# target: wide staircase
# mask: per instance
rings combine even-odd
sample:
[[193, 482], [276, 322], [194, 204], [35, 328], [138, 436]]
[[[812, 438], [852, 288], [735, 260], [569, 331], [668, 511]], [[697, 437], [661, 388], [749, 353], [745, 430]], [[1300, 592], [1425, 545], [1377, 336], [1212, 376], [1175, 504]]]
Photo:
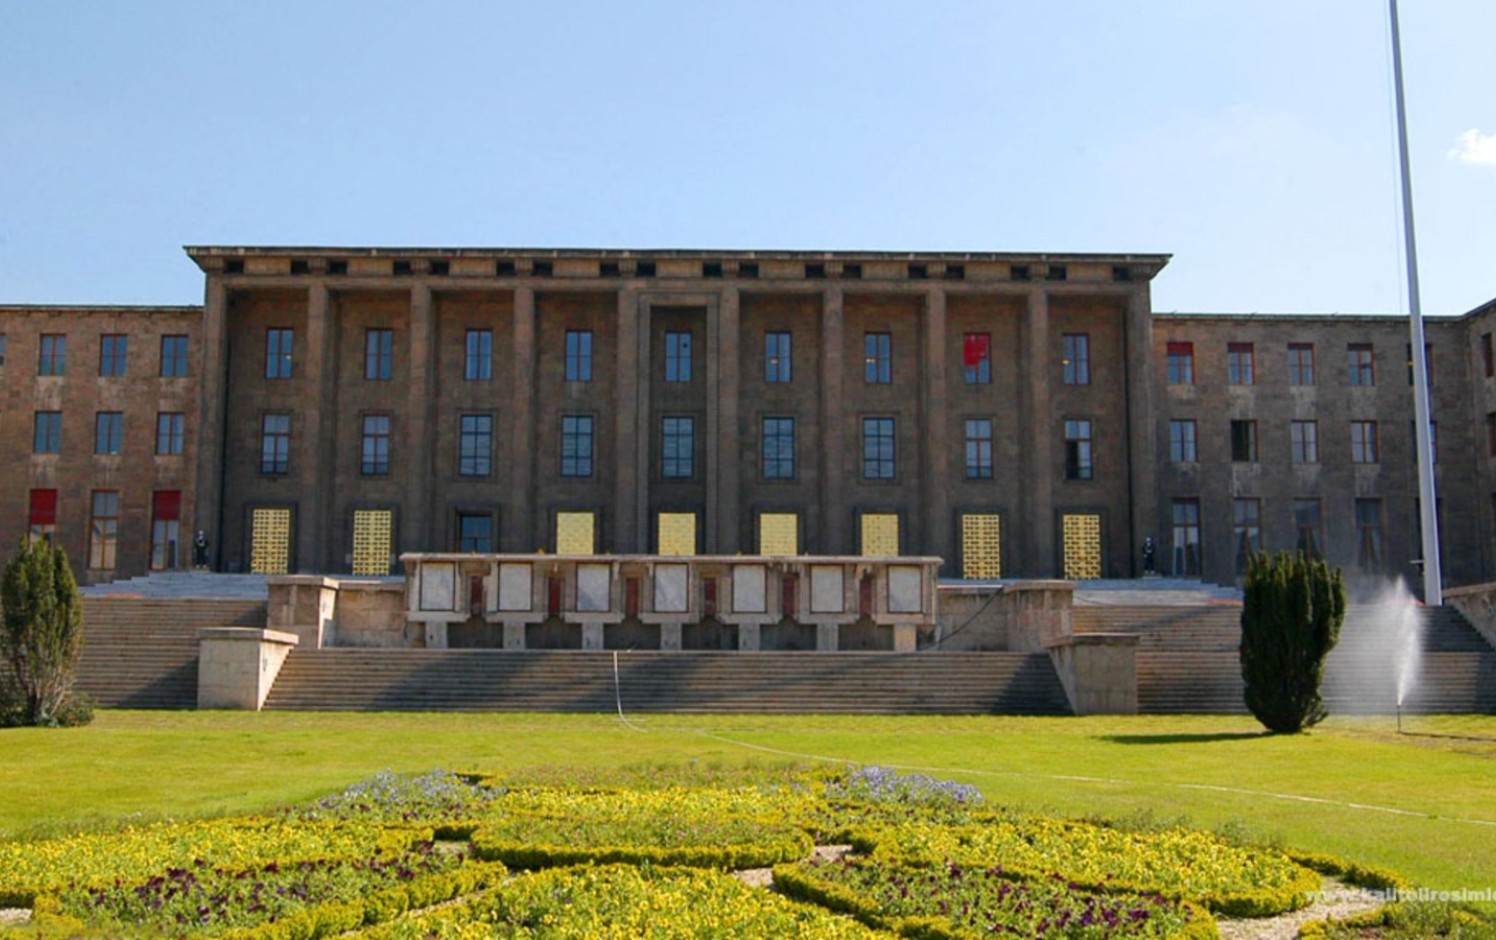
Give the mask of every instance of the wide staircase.
[[[1139, 708], [1146, 713], [1246, 712], [1239, 664], [1240, 606], [1219, 604], [1205, 607], [1076, 607], [1073, 614], [1076, 632], [1132, 632], [1140, 636], [1137, 659]], [[1419, 658], [1401, 708], [1409, 712], [1496, 713], [1496, 652], [1453, 607], [1419, 608], [1423, 618], [1422, 634], [1415, 646]], [[1327, 660], [1323, 692], [1328, 710], [1340, 714], [1390, 713], [1396, 709], [1401, 644], [1395, 631], [1379, 619], [1388, 615], [1385, 607], [1349, 606], [1339, 642]]]
[[1069, 714], [1069, 704], [1047, 653], [996, 653], [618, 652], [610, 652], [556, 651], [333, 649], [292, 651], [271, 692], [265, 708], [314, 710], [491, 711], [634, 712], [714, 713]]
[[83, 598], [84, 630], [76, 687], [104, 707], [185, 709], [196, 706], [198, 675], [198, 634], [205, 627], [237, 626], [264, 627], [267, 618], [265, 600], [143, 597], [94, 594]]

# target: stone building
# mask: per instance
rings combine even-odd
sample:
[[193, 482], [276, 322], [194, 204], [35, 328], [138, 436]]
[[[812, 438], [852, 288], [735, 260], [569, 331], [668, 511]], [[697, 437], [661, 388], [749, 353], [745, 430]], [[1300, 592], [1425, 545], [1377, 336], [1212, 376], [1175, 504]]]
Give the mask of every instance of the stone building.
[[[186, 250], [207, 276], [203, 308], [0, 308], [6, 343], [0, 537], [13, 540], [52, 509], [58, 535], [95, 581], [188, 561], [160, 547], [174, 492], [181, 533], [206, 529], [214, 568], [385, 573], [402, 551], [939, 555], [945, 577], [1135, 577], [1145, 537], [1156, 540], [1158, 570], [1231, 583], [1242, 547], [1313, 547], [1335, 563], [1366, 574], [1409, 573], [1417, 542], [1406, 321], [1399, 318], [1153, 314], [1148, 287], [1167, 255], [270, 248], [196, 247]], [[1496, 391], [1491, 378], [1492, 306], [1428, 324], [1447, 581], [1466, 583], [1492, 579]], [[152, 356], [179, 335], [190, 350], [188, 375], [160, 374]], [[180, 453], [157, 454], [149, 430], [171, 413], [183, 416]], [[65, 337], [72, 358], [64, 375], [47, 374], [45, 337]], [[129, 355], [122, 375], [103, 365], [123, 335]], [[116, 412], [123, 423], [117, 452], [95, 450], [110, 432]], [[44, 433], [57, 412], [64, 428], [56, 454]]]

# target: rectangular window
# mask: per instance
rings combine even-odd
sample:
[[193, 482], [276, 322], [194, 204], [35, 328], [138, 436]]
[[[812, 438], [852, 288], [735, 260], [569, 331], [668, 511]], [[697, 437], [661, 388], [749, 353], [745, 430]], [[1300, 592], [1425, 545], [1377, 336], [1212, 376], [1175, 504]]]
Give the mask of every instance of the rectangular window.
[[1090, 420], [1065, 420], [1065, 476], [1067, 480], [1089, 480], [1093, 478], [1092, 425]]
[[1353, 421], [1350, 426], [1351, 436], [1351, 450], [1352, 462], [1358, 464], [1378, 463], [1379, 457], [1378, 424], [1374, 421]]
[[1231, 420], [1230, 426], [1232, 457], [1233, 462], [1243, 462], [1254, 463], [1258, 461], [1258, 447], [1257, 424], [1256, 420]]
[[667, 331], [665, 335], [665, 381], [669, 383], [690, 383], [692, 374], [692, 333], [688, 331], [681, 332]]
[[565, 340], [565, 380], [569, 382], [590, 382], [592, 378], [592, 331], [567, 330]]
[[265, 414], [262, 418], [262, 440], [260, 473], [266, 475], [278, 475], [287, 473], [289, 469], [289, 452], [291, 428], [289, 413]]
[[1064, 334], [1062, 338], [1062, 361], [1063, 383], [1069, 385], [1090, 385], [1089, 356], [1089, 335], [1083, 334]]
[[694, 475], [694, 418], [690, 416], [665, 416], [662, 420], [661, 474], [664, 479], [671, 480], [691, 479]]
[[1317, 422], [1312, 421], [1292, 421], [1290, 425], [1291, 437], [1291, 461], [1295, 464], [1304, 464], [1317, 463], [1319, 459], [1317, 445]]
[[1375, 384], [1374, 359], [1374, 350], [1372, 344], [1348, 344], [1347, 349], [1347, 357], [1348, 379], [1349, 384], [1355, 386], [1370, 386]]
[[762, 421], [762, 471], [764, 479], [790, 480], [795, 478], [795, 419], [791, 417], [764, 417]]
[[60, 376], [66, 374], [66, 336], [59, 334], [43, 334], [40, 338], [38, 374], [42, 376]]
[[391, 329], [367, 329], [366, 333], [365, 354], [365, 378], [369, 380], [390, 380], [392, 375], [393, 335]]
[[487, 414], [462, 414], [460, 418], [459, 457], [459, 476], [485, 477], [491, 474], [493, 418]]
[[457, 551], [467, 553], [493, 553], [493, 517], [487, 513], [470, 513], [458, 512], [457, 517]]
[[1193, 344], [1189, 342], [1170, 342], [1166, 344], [1167, 364], [1167, 379], [1169, 385], [1188, 385], [1193, 384]]
[[1373, 498], [1357, 498], [1354, 502], [1354, 509], [1357, 531], [1357, 563], [1360, 568], [1371, 570], [1381, 567], [1383, 556], [1383, 544], [1384, 538], [1382, 516], [1382, 500]]
[[188, 375], [188, 337], [184, 335], [166, 335], [161, 338], [160, 359], [160, 377], [184, 377]]
[[1196, 423], [1193, 419], [1170, 420], [1169, 426], [1170, 442], [1170, 461], [1175, 462], [1197, 462], [1196, 433]]
[[1288, 347], [1289, 384], [1296, 386], [1311, 386], [1315, 384], [1314, 349], [1313, 344], [1297, 343], [1290, 343]]
[[99, 373], [100, 377], [120, 377], [126, 375], [126, 365], [128, 342], [128, 337], [124, 335], [112, 334], [101, 335], [100, 350]]
[[386, 414], [373, 414], [362, 417], [362, 431], [360, 473], [364, 475], [387, 475], [389, 471], [391, 429], [391, 417]]
[[152, 515], [151, 558], [150, 565], [152, 570], [168, 570], [177, 568], [179, 564], [180, 534], [180, 516], [181, 494], [179, 490], [153, 492]]
[[572, 478], [590, 477], [593, 472], [593, 417], [589, 415], [563, 415], [562, 420], [562, 441], [561, 476]]
[[1488, 442], [1488, 454], [1496, 458], [1496, 412], [1486, 414], [1486, 426]]
[[122, 452], [123, 412], [97, 412], [96, 417], [96, 431], [95, 454], [116, 455]]
[[1173, 573], [1178, 576], [1198, 576], [1201, 572], [1201, 558], [1200, 507], [1198, 499], [1174, 499], [1172, 505], [1172, 539]]
[[1228, 343], [1227, 352], [1228, 382], [1231, 385], [1247, 386], [1255, 384], [1255, 348], [1253, 343]]
[[865, 382], [869, 384], [891, 384], [891, 334], [869, 332], [864, 334], [865, 373]]
[[764, 512], [758, 516], [758, 554], [766, 556], [794, 556], [799, 554], [799, 517], [797, 513], [789, 512]]
[[32, 539], [50, 539], [55, 535], [58, 491], [54, 489], [32, 489], [29, 495], [29, 534]]
[[[1488, 332], [1481, 335], [1480, 340], [1480, 348], [1484, 377], [1491, 377], [1496, 374], [1496, 350], [1493, 350], [1493, 341], [1492, 334]], [[3, 349], [0, 349], [0, 355], [3, 355]], [[3, 364], [3, 358], [0, 358], [0, 364]]]
[[116, 567], [117, 544], [120, 507], [118, 491], [100, 491], [92, 492], [89, 561], [89, 569], [111, 570]]
[[[1408, 385], [1412, 386], [1415, 380], [1414, 363], [1411, 344], [1405, 344], [1405, 350], [1407, 365]], [[1432, 363], [1432, 351], [1431, 344], [1425, 344], [1424, 348], [1425, 356], [1425, 376], [1431, 382], [1433, 378]]]
[[990, 333], [966, 333], [963, 338], [963, 350], [964, 380], [966, 384], [989, 384], [991, 380], [991, 364]]
[[1237, 574], [1244, 574], [1251, 556], [1261, 551], [1260, 508], [1260, 500], [1255, 498], [1233, 498], [1233, 527], [1235, 547], [1235, 569]]
[[34, 436], [33, 451], [37, 454], [53, 454], [60, 453], [61, 424], [61, 411], [37, 411], [34, 417]]
[[7, 353], [7, 338], [6, 334], [0, 333], [0, 367], [4, 367]]
[[166, 413], [158, 413], [156, 444], [156, 455], [179, 455], [183, 454], [185, 417], [183, 413]]
[[770, 383], [790, 383], [792, 375], [792, 340], [790, 331], [770, 331], [765, 333], [765, 382]]
[[1319, 557], [1323, 540], [1321, 524], [1320, 499], [1294, 499], [1293, 508], [1296, 536], [1295, 549], [1310, 557]]
[[464, 379], [470, 381], [486, 381], [492, 378], [492, 350], [493, 334], [491, 330], [477, 330], [471, 329], [466, 331]]
[[965, 423], [965, 474], [967, 479], [993, 479], [993, 438], [992, 423], [990, 419], [967, 419]]
[[293, 377], [293, 364], [294, 330], [287, 328], [271, 328], [267, 330], [266, 365], [265, 377], [271, 379], [288, 379]]
[[895, 420], [888, 417], [864, 417], [862, 423], [862, 478], [868, 480], [891, 480], [895, 478]]

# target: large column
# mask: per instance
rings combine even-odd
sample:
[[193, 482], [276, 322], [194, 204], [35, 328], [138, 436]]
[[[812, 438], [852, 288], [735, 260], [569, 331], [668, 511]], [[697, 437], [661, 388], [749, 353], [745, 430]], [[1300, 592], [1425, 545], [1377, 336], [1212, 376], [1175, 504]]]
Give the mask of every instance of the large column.
[[1053, 363], [1050, 347], [1048, 295], [1043, 287], [1034, 287], [1028, 292], [1026, 314], [1022, 327], [1022, 404], [1020, 425], [1023, 448], [1024, 479], [1021, 483], [1024, 528], [1019, 575], [1029, 577], [1053, 577], [1057, 567], [1054, 538], [1056, 525], [1052, 495], [1054, 467], [1053, 452], [1054, 419], [1049, 386]]
[[1156, 544], [1164, 545], [1163, 533], [1153, 529], [1159, 523], [1156, 472], [1154, 405], [1154, 378], [1150, 369], [1152, 341], [1151, 301], [1149, 284], [1141, 283], [1130, 294], [1125, 314], [1126, 385], [1127, 389], [1130, 511], [1129, 515], [1128, 572], [1134, 576], [1139, 574], [1137, 555], [1145, 537], [1153, 536]]
[[510, 391], [512, 408], [503, 418], [509, 429], [509, 453], [514, 456], [503, 469], [509, 476], [508, 499], [502, 508], [502, 543], [504, 551], [526, 553], [535, 551], [546, 544], [546, 534], [539, 530], [541, 522], [537, 521], [534, 467], [537, 459], [536, 406], [535, 394], [536, 374], [536, 320], [534, 290], [529, 287], [517, 287], [513, 296], [512, 327], [513, 387]]
[[820, 327], [820, 424], [821, 444], [819, 488], [820, 520], [820, 545], [802, 545], [802, 551], [820, 554], [847, 554], [853, 551], [852, 522], [847, 516], [844, 450], [845, 431], [842, 407], [843, 336], [844, 330], [844, 295], [841, 287], [833, 286], [825, 290]]
[[740, 550], [741, 522], [738, 433], [739, 429], [739, 293], [736, 287], [726, 287], [721, 293], [715, 317], [708, 320], [707, 400], [706, 477], [706, 528], [705, 551], [709, 554], [733, 554]]
[[338, 530], [336, 480], [337, 394], [336, 369], [336, 327], [330, 312], [330, 295], [325, 282], [317, 281], [308, 288], [305, 352], [297, 366], [304, 369], [305, 405], [299, 409], [305, 445], [300, 449], [306, 462], [305, 473], [312, 489], [303, 496], [296, 524], [297, 570], [326, 573], [340, 567], [332, 564], [330, 547]]
[[618, 296], [617, 349], [616, 362], [617, 388], [615, 421], [615, 491], [613, 511], [613, 550], [622, 553], [642, 553], [647, 551], [649, 521], [647, 508], [649, 439], [648, 420], [648, 311], [636, 288], [624, 288]]
[[198, 377], [200, 394], [196, 476], [194, 499], [193, 530], [205, 530], [210, 548], [209, 565], [216, 570], [221, 566], [223, 527], [223, 473], [226, 426], [226, 394], [228, 371], [227, 292], [220, 274], [209, 274], [206, 281], [201, 353], [198, 363]]
[[405, 551], [431, 551], [444, 547], [434, 530], [433, 504], [435, 499], [434, 474], [438, 384], [436, 365], [436, 337], [430, 285], [417, 283], [411, 290], [409, 322], [409, 373], [407, 389], [411, 406], [407, 423], [405, 444], [407, 452], [404, 504], [404, 517], [400, 522], [400, 543]]
[[920, 486], [922, 515], [917, 542], [909, 548], [922, 555], [939, 555], [945, 559], [947, 573], [953, 571], [954, 562], [949, 543], [950, 532], [948, 475], [950, 465], [948, 439], [949, 434], [946, 356], [946, 292], [936, 287], [926, 292], [922, 336], [923, 372], [920, 387], [920, 425], [921, 437]]

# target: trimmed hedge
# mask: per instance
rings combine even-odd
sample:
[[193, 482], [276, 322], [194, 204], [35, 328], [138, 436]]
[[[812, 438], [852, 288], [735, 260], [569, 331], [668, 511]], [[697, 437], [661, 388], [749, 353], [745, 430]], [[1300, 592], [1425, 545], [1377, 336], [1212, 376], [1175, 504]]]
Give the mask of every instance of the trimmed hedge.
[[472, 844], [475, 857], [488, 861], [497, 861], [516, 869], [537, 869], [586, 864], [621, 864], [688, 867], [727, 870], [762, 868], [807, 857], [814, 847], [810, 838], [801, 832], [787, 833], [772, 841], [745, 844], [665, 847], [644, 845], [562, 845], [489, 838], [483, 829], [473, 833]]

